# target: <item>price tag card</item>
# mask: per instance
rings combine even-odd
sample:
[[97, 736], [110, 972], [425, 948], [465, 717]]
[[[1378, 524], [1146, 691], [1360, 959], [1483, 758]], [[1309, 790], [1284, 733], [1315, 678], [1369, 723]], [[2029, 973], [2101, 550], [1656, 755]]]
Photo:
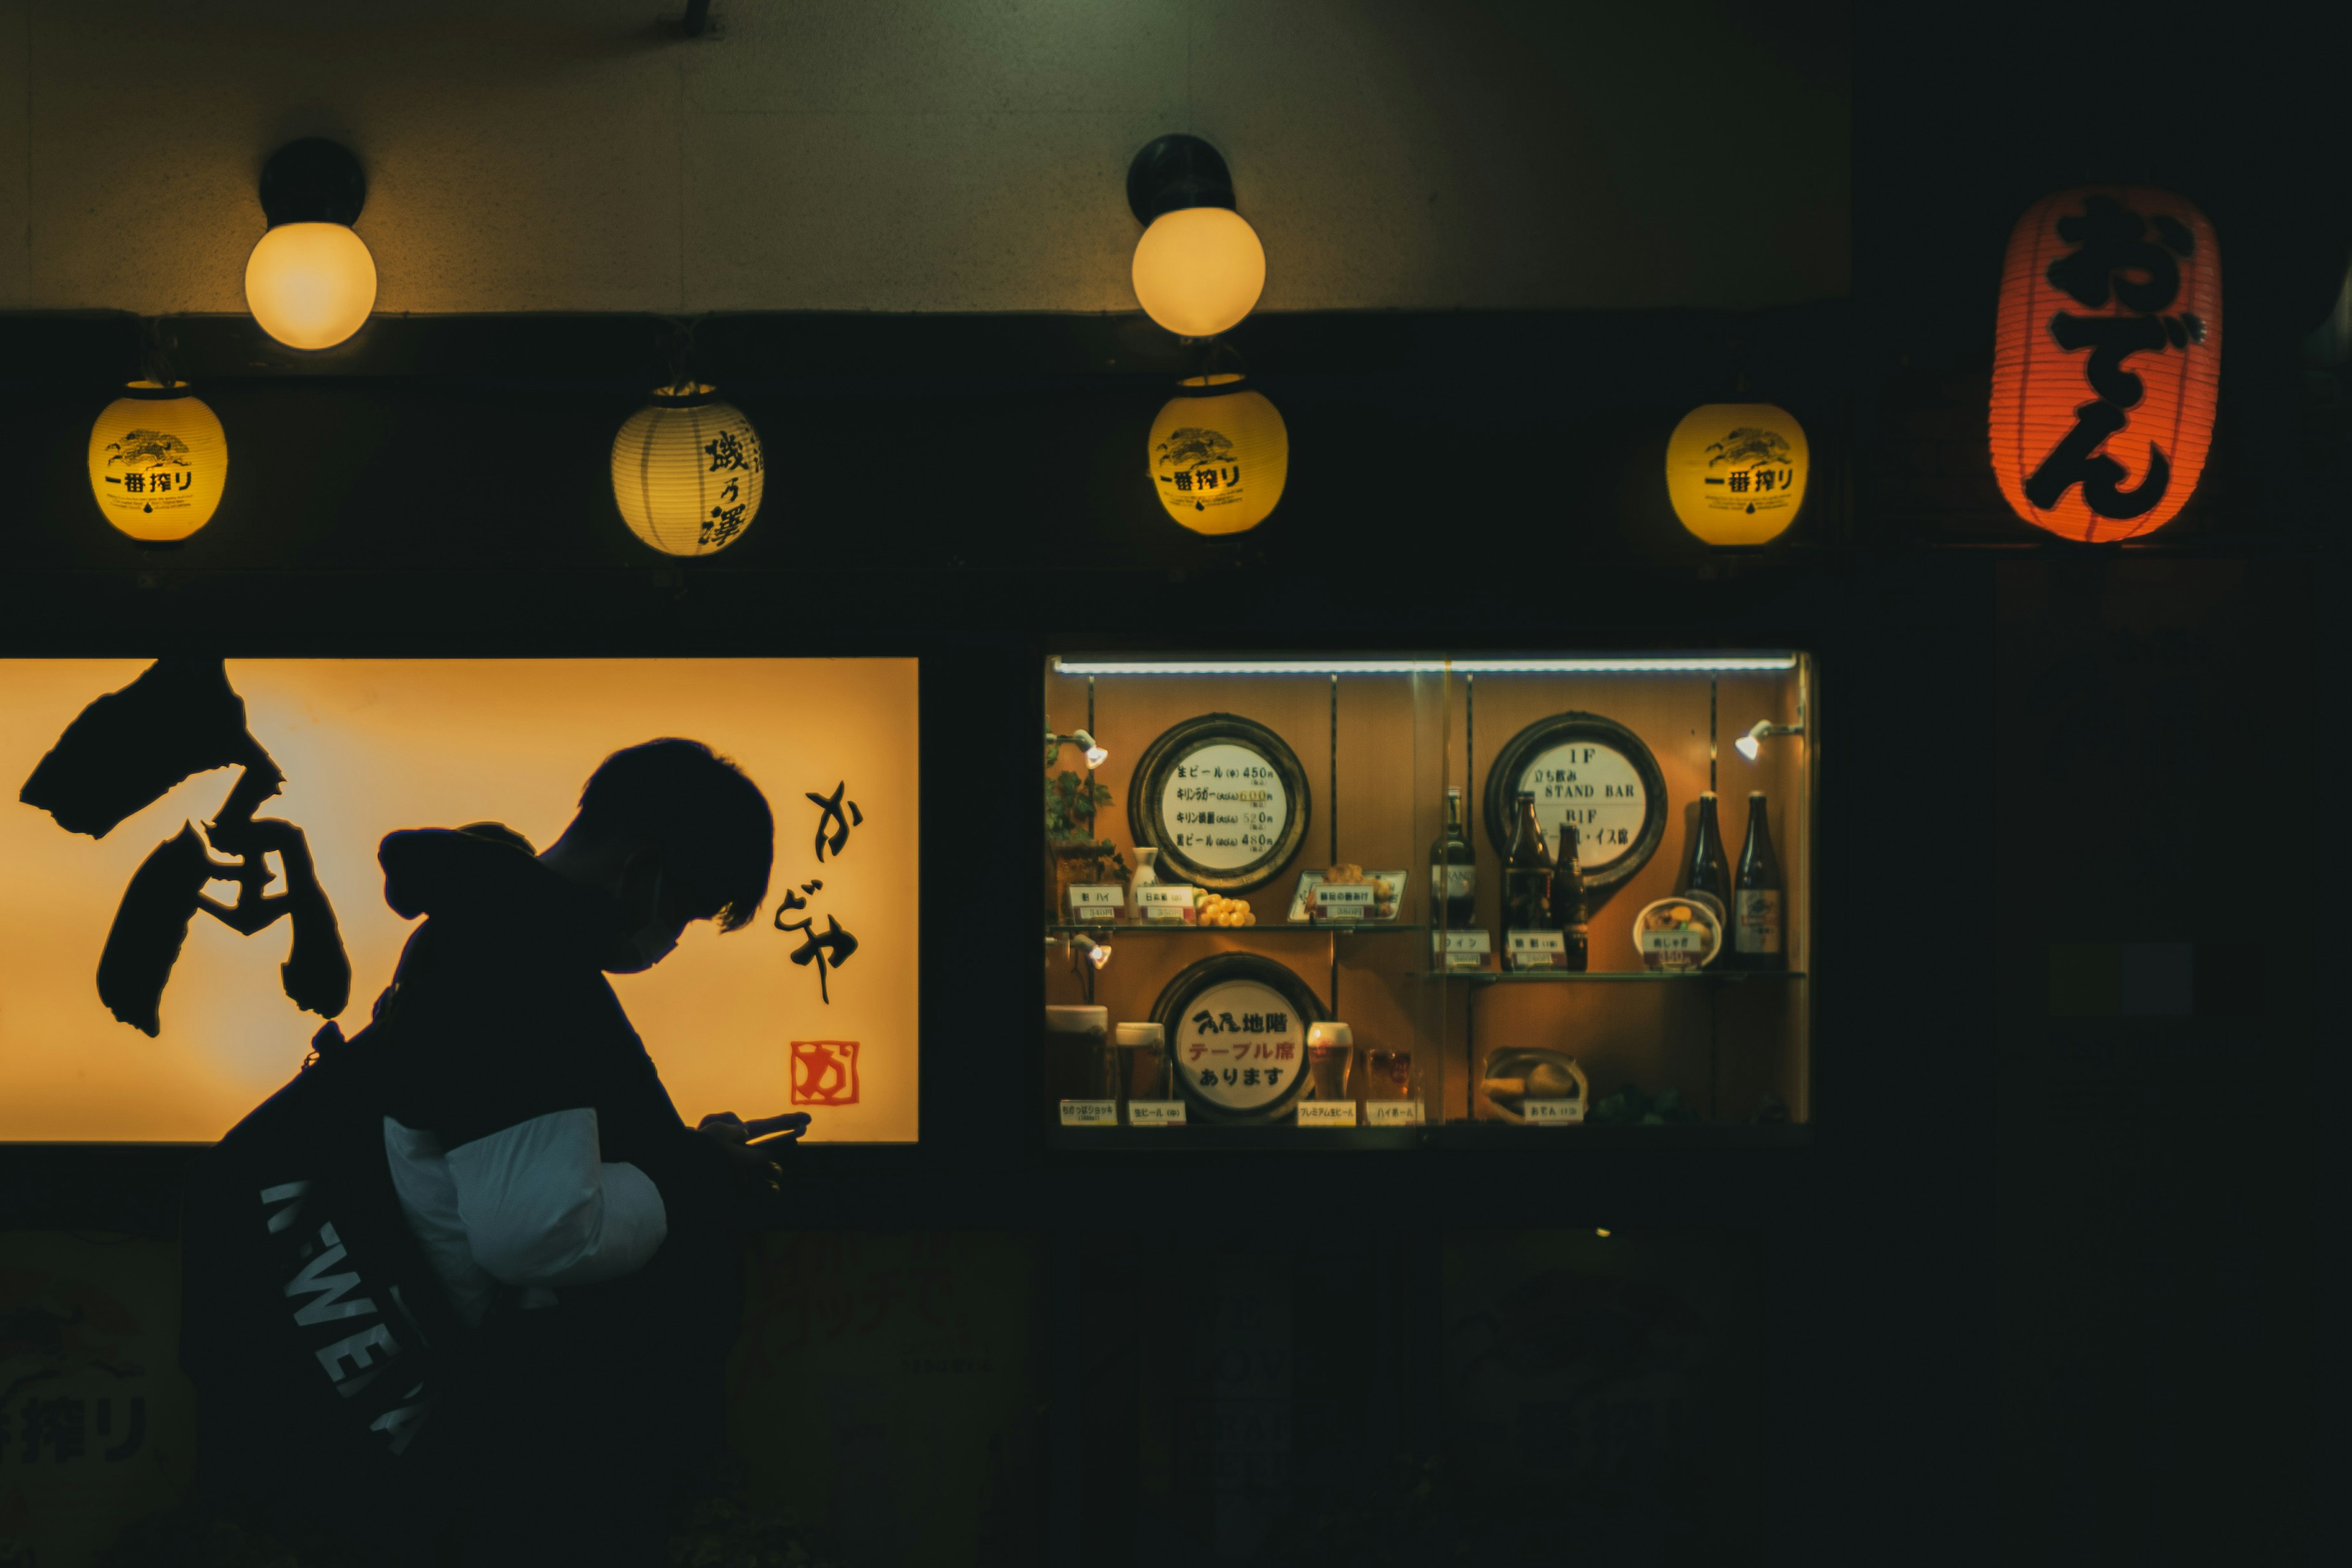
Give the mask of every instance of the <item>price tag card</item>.
[[1580, 1123], [1584, 1120], [1585, 1100], [1580, 1097], [1571, 1099], [1531, 1099], [1521, 1101], [1521, 1114], [1524, 1121], [1531, 1125], [1561, 1125]]
[[1062, 1126], [1118, 1126], [1117, 1100], [1064, 1100], [1059, 1102], [1060, 1122]]
[[1449, 931], [1433, 934], [1433, 950], [1442, 955], [1444, 967], [1449, 970], [1475, 970], [1483, 968], [1485, 959], [1492, 951], [1491, 933], [1484, 929], [1465, 931]]
[[1352, 1127], [1358, 1125], [1357, 1108], [1351, 1101], [1328, 1102], [1301, 1101], [1297, 1109], [1297, 1123], [1302, 1126], [1339, 1126]]
[[1507, 932], [1508, 966], [1515, 971], [1565, 968], [1565, 949], [1564, 934], [1556, 931], [1513, 931]]
[[1193, 918], [1195, 889], [1189, 884], [1148, 884], [1136, 889], [1139, 915], [1141, 920], [1182, 921]]
[[1125, 903], [1125, 889], [1116, 884], [1099, 885], [1073, 885], [1068, 889], [1073, 922], [1113, 919]]
[[1423, 1123], [1423, 1104], [1418, 1099], [1400, 1101], [1373, 1101], [1367, 1104], [1368, 1121], [1370, 1126], [1416, 1126]]
[[1704, 929], [1693, 927], [1679, 930], [1646, 931], [1639, 933], [1643, 952], [1664, 955], [1687, 955], [1695, 960], [1705, 953], [1709, 943], [1708, 934]]
[[1185, 1103], [1181, 1100], [1137, 1100], [1129, 1101], [1129, 1121], [1131, 1126], [1172, 1126], [1185, 1124]]
[[1375, 889], [1369, 884], [1335, 885], [1327, 882], [1318, 886], [1312, 896], [1312, 907], [1318, 917], [1327, 920], [1360, 920], [1369, 916], [1374, 902]]

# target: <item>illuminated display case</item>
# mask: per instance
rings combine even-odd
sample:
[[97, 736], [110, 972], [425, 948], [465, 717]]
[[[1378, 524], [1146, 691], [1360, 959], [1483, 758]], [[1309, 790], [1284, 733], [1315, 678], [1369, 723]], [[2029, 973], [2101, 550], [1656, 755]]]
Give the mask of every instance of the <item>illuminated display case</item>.
[[[1045, 1135], [1064, 1147], [1622, 1143], [1664, 1145], [1801, 1143], [1810, 1119], [1813, 803], [1820, 720], [1808, 654], [1771, 648], [1726, 652], [1295, 659], [1139, 654], [1053, 656], [1045, 668], [1045, 1005], [1039, 1044]], [[1572, 837], [1576, 872], [1559, 863]]]

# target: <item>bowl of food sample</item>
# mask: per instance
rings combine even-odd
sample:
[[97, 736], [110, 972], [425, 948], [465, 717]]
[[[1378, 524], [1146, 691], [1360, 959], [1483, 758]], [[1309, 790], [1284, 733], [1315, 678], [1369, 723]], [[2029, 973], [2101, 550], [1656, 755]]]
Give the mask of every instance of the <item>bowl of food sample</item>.
[[[1522, 1124], [1539, 1119], [1546, 1121], [1580, 1121], [1591, 1101], [1588, 1078], [1574, 1058], [1543, 1047], [1501, 1048], [1489, 1053], [1477, 1088], [1495, 1119]], [[1540, 1102], [1546, 1109], [1529, 1113], [1529, 1102]]]
[[1654, 972], [1696, 971], [1711, 962], [1723, 946], [1724, 918], [1714, 899], [1698, 896], [1680, 895], [1653, 901], [1638, 911], [1633, 927], [1634, 943], [1646, 970]]

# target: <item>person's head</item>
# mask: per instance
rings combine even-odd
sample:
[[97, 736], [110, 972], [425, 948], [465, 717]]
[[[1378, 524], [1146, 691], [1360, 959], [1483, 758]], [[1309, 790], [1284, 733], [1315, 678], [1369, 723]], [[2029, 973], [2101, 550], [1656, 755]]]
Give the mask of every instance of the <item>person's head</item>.
[[737, 766], [698, 741], [664, 738], [616, 752], [603, 763], [586, 783], [575, 818], [544, 858], [614, 892], [634, 926], [603, 966], [618, 973], [648, 969], [675, 947], [687, 923], [709, 918], [723, 931], [739, 930], [757, 914], [765, 899], [772, 855], [773, 826], [770, 806], [759, 789]]

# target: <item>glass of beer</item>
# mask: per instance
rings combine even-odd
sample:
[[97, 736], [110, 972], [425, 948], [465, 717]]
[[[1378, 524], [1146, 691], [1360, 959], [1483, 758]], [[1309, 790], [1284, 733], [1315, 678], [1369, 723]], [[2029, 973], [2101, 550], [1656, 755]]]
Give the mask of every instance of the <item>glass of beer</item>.
[[1367, 1047], [1366, 1053], [1368, 1073], [1367, 1099], [1404, 1100], [1411, 1096], [1412, 1053], [1408, 1050]]
[[1110, 1080], [1108, 1008], [1102, 1006], [1051, 1005], [1046, 1007], [1044, 1039], [1048, 1095], [1053, 1101], [1109, 1100], [1116, 1095]]
[[1307, 1033], [1306, 1050], [1312, 1100], [1327, 1102], [1347, 1100], [1354, 1051], [1351, 1031], [1346, 1023], [1329, 1022], [1310, 1024]]
[[1122, 1022], [1116, 1026], [1115, 1040], [1118, 1067], [1118, 1076], [1123, 1099], [1129, 1100], [1160, 1100], [1170, 1098], [1169, 1068], [1163, 1026], [1155, 1022]]

